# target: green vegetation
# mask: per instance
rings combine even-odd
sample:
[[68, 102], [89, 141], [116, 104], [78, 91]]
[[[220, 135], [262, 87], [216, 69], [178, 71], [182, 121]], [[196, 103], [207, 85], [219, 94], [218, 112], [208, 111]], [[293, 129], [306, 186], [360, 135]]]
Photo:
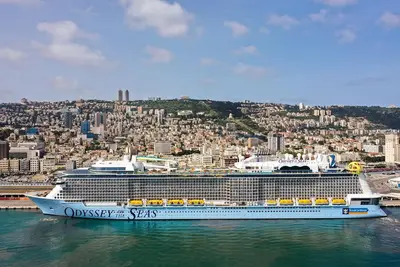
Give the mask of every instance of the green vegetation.
[[106, 149], [102, 147], [99, 141], [96, 140], [92, 142], [91, 143], [89, 147], [86, 147], [86, 151], [95, 150], [99, 150]]
[[253, 135], [258, 132], [261, 133], [265, 133], [265, 129], [261, 127], [250, 119], [251, 118], [245, 117], [239, 119], [235, 118], [232, 118], [231, 121], [235, 123], [239, 127], [236, 127], [240, 130], [243, 130], [249, 132], [250, 135]]
[[185, 100], [181, 100], [174, 99], [170, 100], [158, 100], [154, 101], [150, 100], [145, 100], [133, 101], [132, 103], [133, 105], [142, 106], [145, 108], [154, 109], [165, 109], [167, 113], [176, 113], [181, 110], [192, 110], [193, 112], [194, 113], [203, 112], [207, 113], [209, 111], [208, 107], [201, 103], [201, 100], [190, 100], [192, 99]]
[[196, 150], [184, 150], [176, 153], [172, 153], [173, 156], [180, 156], [187, 155], [196, 154], [200, 154], [200, 151]]
[[376, 106], [345, 106], [343, 107], [331, 107], [332, 113], [337, 117], [363, 117], [375, 124], [381, 125], [384, 127], [395, 129], [400, 129], [400, 108], [388, 108]]
[[385, 162], [385, 156], [374, 157], [366, 156], [368, 155], [365, 155], [361, 156], [361, 158], [364, 162], [369, 163]]
[[7, 129], [0, 129], [0, 140], [4, 140], [10, 136], [10, 135], [13, 131], [11, 129], [5, 128]]

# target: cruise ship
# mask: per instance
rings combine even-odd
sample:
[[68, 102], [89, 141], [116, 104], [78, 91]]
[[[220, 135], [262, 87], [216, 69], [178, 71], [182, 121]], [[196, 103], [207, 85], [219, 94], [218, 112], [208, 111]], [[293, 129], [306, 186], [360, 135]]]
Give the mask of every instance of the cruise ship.
[[168, 220], [279, 219], [340, 219], [373, 218], [386, 216], [379, 204], [380, 195], [371, 193], [366, 182], [359, 174], [359, 166], [355, 163], [350, 170], [337, 168], [334, 155], [300, 155], [296, 158], [287, 155], [281, 159], [273, 159], [258, 155], [245, 159], [241, 157], [234, 167], [228, 170], [196, 170], [186, 171], [177, 169], [173, 161], [151, 157], [126, 156], [120, 161], [98, 161], [89, 168], [66, 171], [58, 179], [54, 188], [47, 195], [30, 193], [26, 195], [40, 208], [43, 214], [78, 218], [121, 220]]

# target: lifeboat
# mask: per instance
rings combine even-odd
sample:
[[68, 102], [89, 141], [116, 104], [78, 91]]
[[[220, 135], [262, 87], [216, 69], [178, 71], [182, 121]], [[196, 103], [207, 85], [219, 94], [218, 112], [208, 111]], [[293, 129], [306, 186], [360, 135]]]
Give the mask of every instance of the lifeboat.
[[129, 203], [129, 205], [134, 206], [141, 206], [143, 205], [143, 201], [141, 200], [130, 200]]
[[316, 199], [315, 202], [316, 205], [328, 205], [329, 203], [330, 202], [326, 199]]
[[269, 205], [276, 205], [277, 204], [276, 200], [266, 200], [266, 204]]
[[300, 199], [298, 202], [299, 205], [312, 205], [312, 201], [309, 199]]
[[174, 200], [168, 200], [167, 204], [170, 205], [175, 205], [177, 206], [184, 205], [184, 201], [181, 199], [176, 199]]
[[293, 205], [293, 201], [290, 199], [282, 199], [279, 201], [280, 205]]
[[147, 201], [147, 205], [152, 206], [159, 206], [163, 205], [163, 201], [160, 199], [156, 199], [154, 200], [149, 200]]
[[200, 199], [190, 199], [192, 200], [188, 200], [187, 203], [189, 205], [199, 205], [201, 206], [205, 204], [204, 200]]
[[345, 199], [333, 199], [332, 202], [333, 205], [346, 205], [346, 203]]

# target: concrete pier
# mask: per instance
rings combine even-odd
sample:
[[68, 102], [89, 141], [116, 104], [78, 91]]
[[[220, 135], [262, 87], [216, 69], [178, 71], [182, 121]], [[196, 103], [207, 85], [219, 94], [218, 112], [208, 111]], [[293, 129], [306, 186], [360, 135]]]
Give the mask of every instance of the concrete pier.
[[384, 200], [380, 202], [381, 206], [386, 207], [400, 207], [400, 200]]
[[2, 200], [4, 201], [0, 201], [0, 210], [39, 210], [39, 209], [32, 201], [28, 200]]

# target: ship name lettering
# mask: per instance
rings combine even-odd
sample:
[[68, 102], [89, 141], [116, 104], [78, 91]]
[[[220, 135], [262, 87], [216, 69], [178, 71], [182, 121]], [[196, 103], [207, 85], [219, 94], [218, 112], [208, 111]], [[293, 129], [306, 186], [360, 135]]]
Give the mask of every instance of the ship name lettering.
[[144, 219], [145, 218], [154, 218], [158, 215], [157, 214], [156, 210], [146, 210], [134, 208], [131, 208], [130, 210], [130, 214], [131, 216], [127, 219], [134, 220], [138, 218]]
[[68, 207], [64, 209], [64, 212], [65, 216], [73, 218], [76, 217], [87, 217], [100, 218], [98, 217], [105, 218], [111, 218], [113, 213], [114, 215], [116, 211], [114, 210], [97, 210], [99, 209], [94, 210], [90, 209], [91, 210], [81, 209], [83, 210], [78, 209], [74, 209], [70, 207]]

